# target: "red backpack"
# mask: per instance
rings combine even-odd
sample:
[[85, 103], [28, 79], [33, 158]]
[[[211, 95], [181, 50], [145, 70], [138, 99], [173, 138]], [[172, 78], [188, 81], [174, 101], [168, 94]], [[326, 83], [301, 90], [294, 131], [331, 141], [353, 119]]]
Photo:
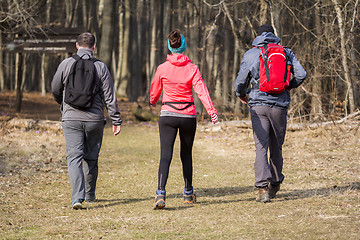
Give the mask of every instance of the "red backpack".
[[287, 64], [288, 58], [286, 52], [283, 46], [274, 43], [270, 43], [258, 48], [261, 50], [260, 57], [260, 68], [259, 72], [260, 78], [259, 90], [268, 93], [282, 93], [289, 85], [291, 73], [290, 70], [290, 65]]

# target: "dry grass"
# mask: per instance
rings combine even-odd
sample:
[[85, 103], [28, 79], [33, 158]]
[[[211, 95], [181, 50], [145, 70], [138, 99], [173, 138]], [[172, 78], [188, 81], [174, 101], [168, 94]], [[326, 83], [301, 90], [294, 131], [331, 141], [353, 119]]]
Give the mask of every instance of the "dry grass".
[[198, 203], [191, 207], [185, 207], [182, 202], [183, 183], [177, 142], [167, 187], [167, 207], [163, 210], [151, 210], [157, 181], [157, 170], [159, 158], [159, 143], [157, 126], [153, 124], [124, 125], [120, 137], [113, 137], [108, 127], [105, 132], [104, 141], [100, 157], [100, 172], [97, 191], [98, 202], [88, 206], [87, 210], [75, 211], [70, 209], [70, 188], [67, 175], [63, 135], [40, 131], [2, 130], [0, 145], [0, 239], [267, 239], [358, 239], [360, 232], [360, 141], [360, 132], [355, 129], [348, 129], [344, 126], [334, 128], [288, 132], [284, 149], [285, 162], [284, 167], [285, 180], [277, 198], [268, 204], [256, 203], [253, 185], [253, 162], [255, 155], [251, 129], [247, 129], [224, 125], [219, 131], [209, 126], [199, 126], [194, 147], [194, 186], [198, 196]]

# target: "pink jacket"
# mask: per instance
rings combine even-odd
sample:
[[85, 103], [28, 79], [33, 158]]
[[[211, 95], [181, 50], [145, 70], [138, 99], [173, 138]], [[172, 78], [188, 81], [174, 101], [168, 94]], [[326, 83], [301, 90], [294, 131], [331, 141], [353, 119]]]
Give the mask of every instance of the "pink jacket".
[[[162, 90], [163, 92], [162, 102], [194, 102], [192, 95], [192, 88], [193, 88], [210, 116], [214, 113], [217, 113], [211, 99], [207, 88], [202, 78], [197, 65], [191, 63], [191, 60], [186, 56], [182, 54], [173, 54], [167, 56], [167, 61], [160, 65], [158, 67], [151, 85], [150, 96], [150, 104], [154, 104], [159, 100]], [[161, 110], [190, 115], [196, 115], [196, 111], [195, 104], [183, 110], [177, 110], [167, 105], [162, 105]], [[175, 104], [176, 108], [182, 108], [188, 104]]]

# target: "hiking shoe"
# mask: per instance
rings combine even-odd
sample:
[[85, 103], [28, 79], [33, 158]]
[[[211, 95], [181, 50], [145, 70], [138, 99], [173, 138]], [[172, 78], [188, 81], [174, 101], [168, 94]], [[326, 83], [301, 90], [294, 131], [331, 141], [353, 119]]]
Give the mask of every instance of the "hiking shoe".
[[155, 201], [153, 208], [154, 210], [157, 209], [161, 209], [165, 207], [166, 190], [156, 190], [156, 194]]
[[95, 194], [86, 193], [85, 196], [85, 203], [94, 203], [96, 201], [96, 197]]
[[270, 200], [271, 199], [276, 197], [276, 193], [280, 190], [280, 183], [279, 185], [275, 185], [269, 184], [268, 191]]
[[264, 202], [262, 203], [270, 202], [269, 192], [267, 187], [263, 188], [259, 188], [258, 194], [256, 198], [256, 201], [259, 202]]
[[190, 191], [186, 191], [184, 188], [184, 204], [194, 204], [196, 201], [196, 196], [193, 190], [193, 189]]
[[73, 200], [72, 206], [71, 208], [75, 210], [82, 209], [83, 207], [82, 205], [83, 199], [78, 199], [74, 201]]
[[85, 199], [85, 203], [90, 204], [97, 202], [96, 201], [95, 197], [94, 199]]

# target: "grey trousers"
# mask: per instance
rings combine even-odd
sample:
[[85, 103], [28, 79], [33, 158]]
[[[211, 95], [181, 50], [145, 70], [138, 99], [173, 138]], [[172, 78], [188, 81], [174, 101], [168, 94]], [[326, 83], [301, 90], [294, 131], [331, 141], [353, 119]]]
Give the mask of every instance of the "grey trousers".
[[68, 169], [68, 173], [72, 190], [71, 201], [74, 201], [78, 199], [86, 199], [90, 200], [95, 199], [95, 191], [98, 174], [98, 157], [102, 142], [104, 125], [104, 121], [63, 121], [62, 126], [65, 138], [66, 154]]
[[[287, 114], [287, 110], [279, 108], [266, 106], [252, 106], [250, 109], [253, 132], [256, 150], [256, 157], [254, 165], [255, 173], [255, 187], [266, 187], [269, 183], [276, 185], [282, 183], [284, 176], [282, 173], [283, 165], [282, 146], [284, 142], [286, 132]], [[270, 154], [268, 159], [268, 149]]]

